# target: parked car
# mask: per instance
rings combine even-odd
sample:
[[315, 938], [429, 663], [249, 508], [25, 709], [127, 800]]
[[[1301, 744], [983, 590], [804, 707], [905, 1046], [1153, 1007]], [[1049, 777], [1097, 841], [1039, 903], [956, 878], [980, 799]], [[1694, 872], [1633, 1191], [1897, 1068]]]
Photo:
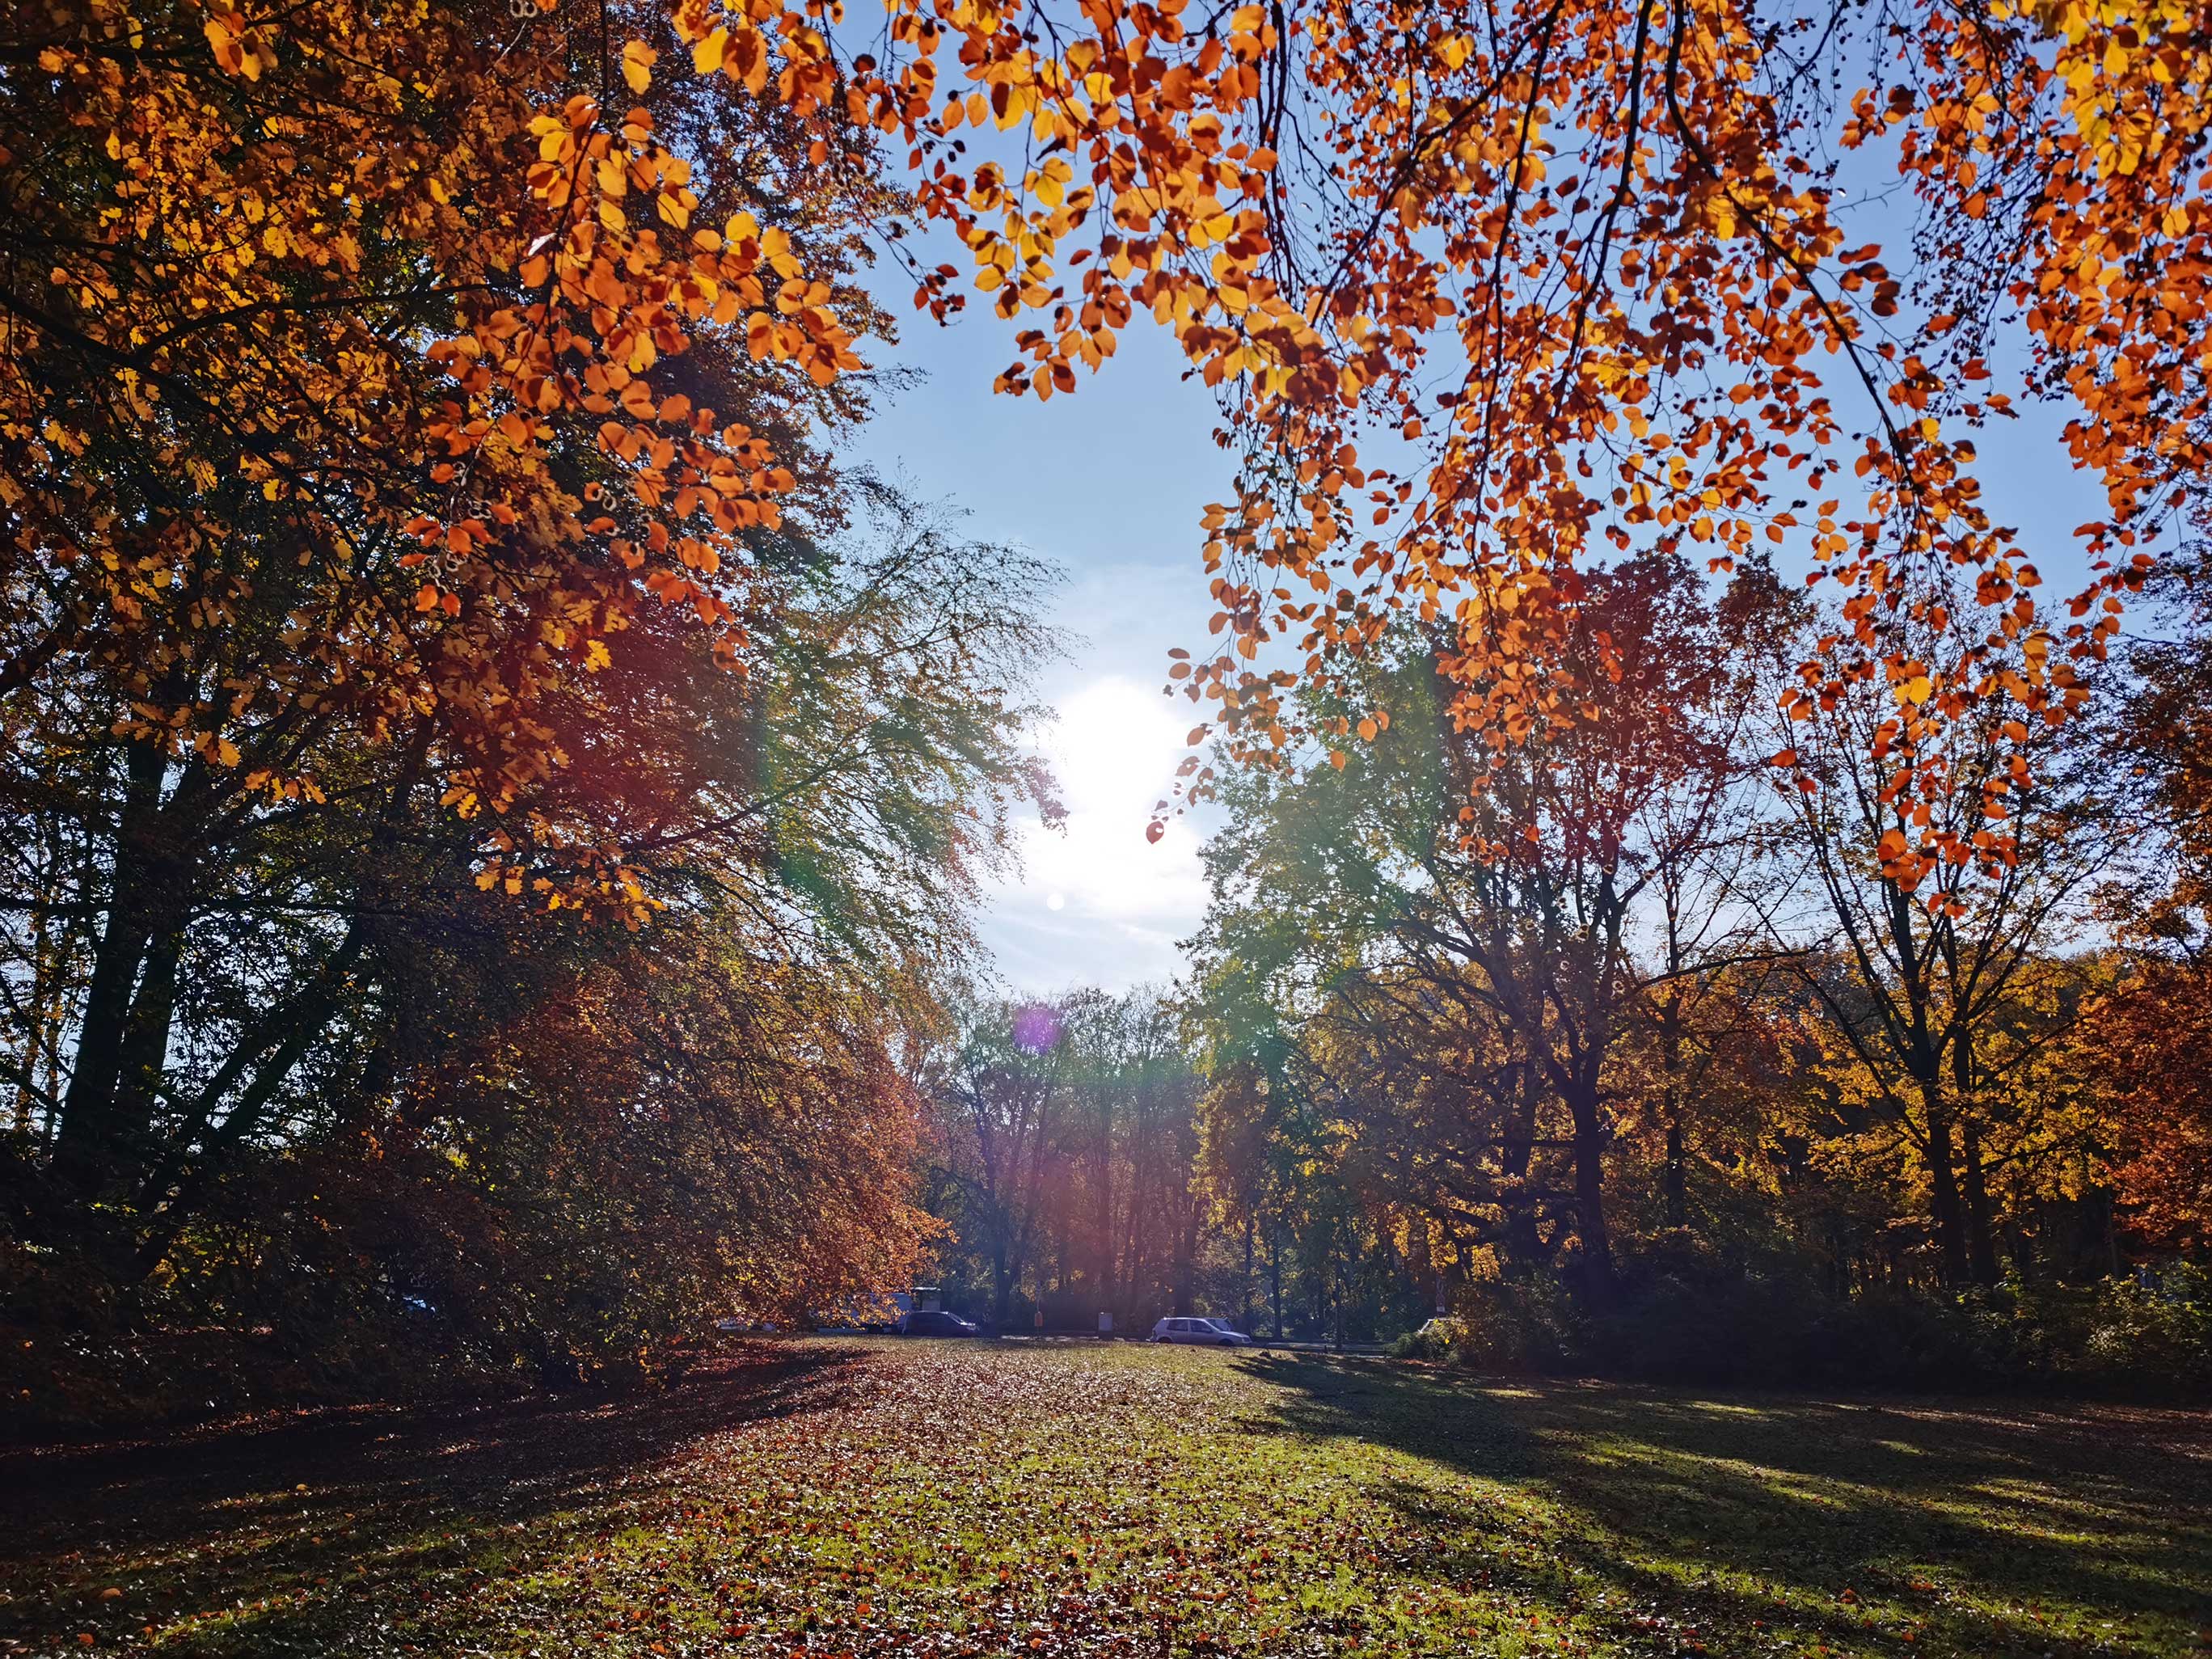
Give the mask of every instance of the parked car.
[[1232, 1328], [1224, 1320], [1195, 1317], [1169, 1317], [1156, 1322], [1150, 1340], [1158, 1342], [1228, 1346], [1251, 1346], [1252, 1338]]
[[902, 1315], [897, 1324], [897, 1333], [903, 1336], [954, 1338], [979, 1336], [981, 1333], [978, 1325], [943, 1310], [917, 1310]]

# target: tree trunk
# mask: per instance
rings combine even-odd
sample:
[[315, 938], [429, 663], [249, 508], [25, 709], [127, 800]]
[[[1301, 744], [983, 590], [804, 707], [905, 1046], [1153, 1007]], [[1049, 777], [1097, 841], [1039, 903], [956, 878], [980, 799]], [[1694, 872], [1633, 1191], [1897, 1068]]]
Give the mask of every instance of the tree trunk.
[[1686, 1226], [1686, 1200], [1684, 1142], [1680, 1100], [1670, 1098], [1667, 1109], [1665, 1153], [1664, 1193], [1667, 1223], [1670, 1228], [1679, 1229]]
[[165, 896], [160, 905], [161, 919], [150, 940], [124, 1040], [112, 1116], [118, 1147], [138, 1146], [139, 1156], [115, 1174], [137, 1179], [154, 1158], [154, 1116], [166, 1078], [167, 1053], [174, 1015], [177, 981], [184, 944], [185, 904], [181, 890]]
[[155, 890], [163, 861], [159, 854], [161, 791], [168, 765], [161, 750], [151, 743], [137, 743], [128, 750], [126, 789], [118, 825], [109, 898], [75, 1045], [75, 1058], [56, 1144], [56, 1170], [80, 1190], [93, 1193], [114, 1182], [119, 1166], [143, 1154], [143, 1147], [118, 1144], [125, 1139], [116, 1119], [117, 1093], [124, 1064], [124, 1048], [139, 970], [153, 934]]
[[1270, 1228], [1270, 1296], [1273, 1339], [1279, 1341], [1284, 1338], [1284, 1321], [1281, 1268], [1281, 1241], [1279, 1229]]
[[[1519, 1097], [1509, 1118], [1501, 1153], [1501, 1170], [1512, 1188], [1525, 1189], [1530, 1171], [1542, 1079], [1534, 1064], [1522, 1062]], [[1508, 1267], [1523, 1273], [1535, 1270], [1542, 1254], [1535, 1206], [1522, 1190], [1517, 1202], [1508, 1205], [1503, 1241]]]
[[1111, 1097], [1108, 1094], [1099, 1108], [1095, 1153], [1097, 1188], [1093, 1229], [1095, 1242], [1094, 1279], [1103, 1304], [1111, 1304], [1116, 1278], [1116, 1257], [1114, 1191], [1114, 1154]]
[[1996, 1285], [1999, 1279], [1978, 1126], [1969, 1118], [1960, 1124], [1960, 1146], [1964, 1178], [1965, 1212], [1969, 1270], [1974, 1283], [1986, 1286]]
[[1685, 1089], [1682, 1078], [1680, 993], [1678, 986], [1667, 998], [1662, 1024], [1662, 1057], [1664, 1096], [1665, 1158], [1663, 1190], [1667, 1225], [1678, 1229], [1686, 1225], [1686, 1184], [1684, 1126]]
[[1251, 1325], [1255, 1243], [1255, 1220], [1248, 1208], [1244, 1219], [1243, 1272], [1240, 1283], [1239, 1329], [1249, 1330]]
[[1961, 1203], [1954, 1158], [1952, 1128], [1948, 1109], [1939, 1085], [1923, 1085], [1927, 1114], [1927, 1157], [1931, 1181], [1933, 1218], [1944, 1283], [1954, 1285], [1966, 1282], [1968, 1265], [1964, 1234]]
[[1602, 1308], [1611, 1304], [1613, 1292], [1613, 1272], [1603, 1192], [1603, 1158], [1606, 1147], [1606, 1128], [1594, 1080], [1577, 1078], [1570, 1084], [1567, 1101], [1572, 1118], [1577, 1232], [1581, 1243], [1581, 1265], [1585, 1295], [1593, 1306]]

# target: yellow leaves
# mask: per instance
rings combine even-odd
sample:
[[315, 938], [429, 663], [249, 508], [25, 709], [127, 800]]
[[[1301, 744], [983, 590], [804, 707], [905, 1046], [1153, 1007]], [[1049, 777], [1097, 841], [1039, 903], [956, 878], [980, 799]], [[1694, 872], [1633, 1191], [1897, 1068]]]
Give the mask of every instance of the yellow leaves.
[[800, 272], [800, 263], [792, 250], [788, 233], [780, 228], [769, 228], [759, 237], [762, 257], [775, 273], [787, 279], [797, 277]]
[[1050, 207], [1058, 207], [1065, 198], [1066, 187], [1073, 177], [1073, 168], [1063, 157], [1053, 157], [1040, 168], [1030, 171], [1025, 177], [1025, 188], [1039, 201]]
[[228, 73], [241, 75], [249, 81], [258, 81], [263, 67], [258, 52], [250, 47], [241, 37], [245, 33], [245, 24], [234, 13], [210, 16], [204, 26], [204, 33], [220, 68]]
[[[289, 155], [347, 157], [313, 178], [258, 166], [214, 218], [263, 268], [191, 295], [201, 314], [259, 302], [252, 282], [313, 282], [310, 262], [355, 236], [346, 269], [390, 273], [392, 211], [434, 281], [520, 280], [500, 313], [453, 324], [468, 344], [440, 356], [453, 409], [419, 426], [406, 477], [438, 459], [459, 464], [428, 501], [420, 617], [459, 614], [455, 586], [501, 610], [495, 564], [458, 523], [514, 484], [527, 529], [497, 532], [503, 556], [624, 532], [600, 571], [628, 591], [630, 558], [715, 574], [647, 528], [704, 513], [725, 534], [763, 520], [765, 454], [715, 473], [719, 441], [641, 379], [712, 326], [795, 398], [860, 362], [805, 256], [845, 202], [843, 140], [808, 112], [819, 96], [911, 158], [917, 207], [962, 238], [974, 264], [920, 274], [923, 304], [951, 306], [969, 274], [1000, 315], [1037, 314], [1001, 385], [1042, 397], [1070, 391], [1142, 309], [1173, 331], [1194, 376], [1221, 388], [1234, 423], [1307, 476], [1208, 528], [1217, 570], [1272, 568], [1322, 593], [1280, 629], [1264, 597], [1241, 598], [1218, 659], [1173, 671], [1198, 695], [1219, 694], [1273, 640], [1325, 665], [1331, 650], [1370, 646], [1390, 617], [1480, 617], [1462, 682], [1502, 688], [1471, 715], [1512, 738], [1541, 726], [1557, 643], [1557, 605], [1522, 579], [1533, 566], [1565, 574], [1597, 536], [1637, 537], [1725, 562], [1782, 534], [1780, 480], [1848, 470], [1854, 449], [1821, 450], [1871, 423], [1822, 358], [1849, 343], [1789, 274], [1799, 265], [1856, 321], [1896, 283], [1842, 241], [1820, 180], [1788, 159], [1740, 18], [1688, 15], [1680, 90], [1718, 161], [1678, 168], [1647, 143], [1625, 158], [1629, 202], [1611, 204], [1627, 83], [1626, 41], [1583, 42], [1571, 70], [1501, 59], [1490, 101], [1477, 95], [1487, 39], [1449, 11], [1422, 15], [1387, 43], [1300, 19], [1286, 48], [1263, 4], [1238, 4], [1204, 26], [1177, 6], [1075, 8], [1046, 46], [994, 0], [896, 1], [889, 29], [900, 61], [822, 69], [833, 10], [767, 0], [686, 0], [670, 15], [696, 75], [727, 77], [763, 100], [764, 165], [822, 173], [773, 230], [746, 213], [694, 230], [697, 206], [746, 181], [704, 176], [744, 152], [695, 142], [694, 124], [748, 104], [704, 87], [673, 135], [570, 90], [605, 70], [534, 59], [468, 138], [278, 146]], [[2076, 111], [2118, 166], [2154, 154], [2118, 100], [2169, 83], [2168, 111], [2186, 106], [2198, 74], [2156, 0], [2051, 0], [2068, 21], [2048, 64], [2106, 103]], [[1333, 276], [1288, 293], [1275, 234], [1311, 207], [1256, 140], [1254, 101], [1278, 74], [1304, 75], [1333, 120], [1334, 183], [1375, 226]], [[1981, 509], [1943, 473], [1971, 459], [1942, 445], [1931, 409], [1950, 420], [1953, 365], [1904, 317], [1885, 327], [1875, 373], [1911, 459], [1868, 459], [1870, 539], [1890, 537], [1921, 487], [1941, 527]], [[2063, 280], [2042, 297], [2058, 329], [2121, 332], [2152, 308], [2135, 265], [2157, 264], [2158, 325], [2180, 342], [2204, 313], [2191, 252], [2108, 235], [2066, 246]], [[1946, 151], [1928, 198], [1957, 209], [1979, 179], [1992, 216], [2015, 209], [1990, 148], [2013, 105], [1995, 82], [1942, 102], [1944, 70], [1901, 100], [1870, 92], [1863, 118]], [[433, 27], [395, 20], [361, 101], [405, 130], [392, 100], [467, 110], [474, 83], [410, 48]], [[1909, 557], [1936, 568], [1954, 544], [1916, 546], [1869, 590], [1856, 523], [1825, 522], [1814, 540], [1829, 577], [1849, 576], [1858, 629], [1877, 630]], [[204, 29], [221, 70], [275, 85], [260, 34], [315, 25], [299, 13], [255, 28], [216, 0]], [[1950, 659], [1893, 678], [1893, 713], [1926, 730], [1975, 695]], [[2141, 409], [2173, 405], [2182, 384], [2099, 345], [2081, 361]], [[597, 433], [605, 511], [558, 502], [558, 448]], [[81, 134], [132, 177], [149, 125], [102, 109]], [[1396, 434], [1406, 460], [1364, 485], [1335, 452], [1357, 431]], [[2193, 193], [2146, 182], [2142, 229], [2190, 236]], [[631, 98], [653, 94], [654, 49], [631, 40], [615, 64]], [[1611, 452], [1607, 434], [1671, 429], [1677, 453]], [[1026, 125], [1028, 140], [955, 151], [947, 134]], [[365, 349], [363, 409], [406, 383]], [[1496, 283], [1456, 327], [1449, 298]], [[145, 204], [164, 237], [184, 193]], [[597, 672], [589, 650], [563, 653], [562, 672]], [[81, 311], [82, 270], [53, 298]], [[1598, 257], [1602, 215], [1625, 228]], [[702, 171], [696, 194], [672, 139]], [[1433, 146], [1407, 167], [1410, 134]], [[1788, 252], [1747, 246], [1754, 228]]]
[[757, 29], [743, 25], [726, 32], [719, 63], [722, 72], [755, 94], [762, 94], [767, 87], [770, 68], [766, 39]]
[[[559, 762], [546, 702], [611, 665], [609, 641], [642, 601], [644, 571], [681, 563], [684, 581], [659, 590], [708, 630], [720, 659], [741, 673], [748, 658], [732, 604], [749, 580], [741, 533], [779, 521], [775, 501], [796, 487], [763, 435], [691, 402], [732, 403], [765, 431], [803, 431], [809, 392], [860, 362], [821, 285], [803, 280], [810, 249], [846, 234], [849, 180], [793, 195], [787, 229], [735, 219], [736, 244], [690, 225], [710, 163], [839, 173], [845, 158], [812, 152], [820, 137], [729, 97], [690, 100], [676, 155], [647, 112], [568, 94], [601, 72], [569, 58], [570, 22], [523, 32], [497, 66], [449, 8], [246, 12], [223, 0], [161, 24], [136, 60], [119, 11], [103, 50], [52, 47], [38, 118], [68, 112], [68, 153], [93, 167], [86, 191], [65, 192], [27, 281], [55, 277], [39, 309], [70, 319], [94, 397], [24, 404], [23, 349], [0, 353], [0, 502], [23, 522], [54, 525], [54, 479], [67, 471], [85, 492], [65, 508], [76, 546], [37, 532], [59, 604], [99, 603], [118, 682], [188, 664], [253, 732], [301, 709], [371, 750], [430, 710], [465, 700], [491, 759], [458, 802], [504, 814]], [[687, 36], [694, 57], [763, 91], [774, 64], [825, 50], [820, 32], [778, 34], [780, 7], [718, 9], [733, 64]], [[732, 374], [721, 353], [694, 353], [705, 317], [745, 327], [747, 312], [775, 373]], [[161, 510], [118, 520], [101, 495], [119, 465], [158, 471]], [[653, 49], [615, 37], [629, 98], [661, 94]], [[198, 738], [198, 713], [167, 725], [169, 741], [245, 770], [235, 744]], [[660, 358], [683, 358], [686, 395], [655, 397]], [[1049, 159], [1041, 173], [1066, 198], [1077, 172]], [[298, 782], [257, 766], [257, 798]], [[113, 437], [136, 422], [132, 459], [118, 463]], [[404, 525], [392, 557], [363, 552]], [[551, 647], [538, 627], [550, 616], [567, 642]]]
[[194, 750], [205, 760], [225, 768], [234, 768], [240, 764], [241, 752], [234, 743], [215, 733], [204, 732], [197, 734], [193, 740]]

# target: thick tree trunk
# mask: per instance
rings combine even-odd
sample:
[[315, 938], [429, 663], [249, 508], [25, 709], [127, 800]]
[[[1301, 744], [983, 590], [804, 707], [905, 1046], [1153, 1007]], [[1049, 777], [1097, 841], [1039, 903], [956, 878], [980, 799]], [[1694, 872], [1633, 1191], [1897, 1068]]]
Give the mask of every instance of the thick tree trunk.
[[1962, 1160], [1968, 1268], [1974, 1283], [1986, 1286], [1996, 1285], [1999, 1279], [1978, 1129], [1970, 1118], [1960, 1124], [1960, 1147]]
[[1508, 1119], [1501, 1154], [1501, 1170], [1509, 1188], [1522, 1189], [1519, 1201], [1508, 1205], [1502, 1242], [1508, 1267], [1525, 1273], [1535, 1270], [1542, 1253], [1535, 1206], [1524, 1194], [1531, 1165], [1542, 1081], [1535, 1065], [1522, 1063], [1519, 1096]]
[[1968, 1269], [1962, 1206], [1954, 1160], [1953, 1132], [1948, 1107], [1939, 1085], [1923, 1085], [1927, 1119], [1927, 1156], [1931, 1182], [1933, 1219], [1944, 1282], [1955, 1285], [1967, 1281]]
[[1581, 1266], [1584, 1293], [1593, 1306], [1609, 1306], [1613, 1296], [1613, 1272], [1603, 1189], [1603, 1160], [1606, 1149], [1606, 1128], [1594, 1080], [1577, 1079], [1568, 1086], [1567, 1103], [1572, 1118], [1577, 1234], [1581, 1243]]
[[136, 1172], [130, 1166], [146, 1154], [118, 1121], [118, 1091], [125, 1063], [125, 1048], [140, 969], [155, 933], [160, 884], [167, 861], [161, 854], [161, 793], [168, 763], [155, 745], [139, 742], [129, 750], [125, 798], [118, 820], [109, 896], [76, 1042], [74, 1060], [56, 1144], [56, 1166], [61, 1176], [83, 1192], [93, 1193]]
[[164, 1084], [183, 948], [185, 908], [180, 879], [175, 891], [161, 896], [160, 921], [149, 942], [124, 1041], [112, 1117], [118, 1146], [138, 1146], [139, 1157], [118, 1174], [137, 1179], [155, 1156], [154, 1117]]

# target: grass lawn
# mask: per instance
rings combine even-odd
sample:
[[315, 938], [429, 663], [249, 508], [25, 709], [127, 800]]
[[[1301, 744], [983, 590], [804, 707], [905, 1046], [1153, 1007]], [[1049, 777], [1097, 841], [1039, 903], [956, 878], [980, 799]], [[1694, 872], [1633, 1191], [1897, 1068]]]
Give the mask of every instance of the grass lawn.
[[746, 1346], [656, 1400], [337, 1413], [145, 1445], [0, 1455], [0, 1653], [125, 1649], [196, 1655], [2044, 1655], [2202, 1653], [2212, 1638], [2212, 1419], [2197, 1413], [1680, 1393], [1599, 1384], [1498, 1382], [1391, 1363], [1086, 1345], [819, 1341]]

